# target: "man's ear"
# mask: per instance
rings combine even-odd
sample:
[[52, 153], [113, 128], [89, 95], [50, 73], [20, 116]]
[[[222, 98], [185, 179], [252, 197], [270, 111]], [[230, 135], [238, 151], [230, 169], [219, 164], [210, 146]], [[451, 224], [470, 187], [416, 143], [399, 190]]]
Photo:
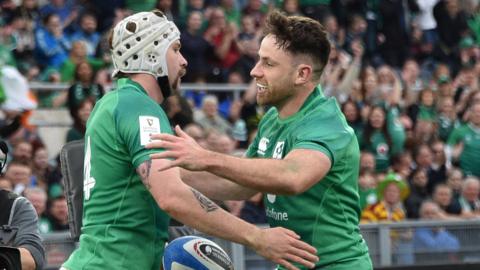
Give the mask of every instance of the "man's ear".
[[301, 85], [311, 81], [312, 77], [313, 70], [312, 66], [304, 64], [300, 64], [297, 68], [297, 74], [295, 82], [296, 85]]

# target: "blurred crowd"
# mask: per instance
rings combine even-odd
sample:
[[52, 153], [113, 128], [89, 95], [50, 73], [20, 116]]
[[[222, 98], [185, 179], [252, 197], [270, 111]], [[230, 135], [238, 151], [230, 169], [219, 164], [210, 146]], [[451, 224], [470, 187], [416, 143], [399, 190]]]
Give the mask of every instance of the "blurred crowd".
[[[359, 186], [363, 222], [400, 222], [407, 219], [440, 220], [480, 219], [480, 6], [478, 0], [277, 0], [273, 1], [261, 0], [106, 0], [100, 1], [78, 0], [2, 0], [0, 4], [0, 137], [8, 142], [12, 151], [6, 168], [0, 179], [0, 186], [25, 195], [34, 205], [40, 218], [40, 228], [43, 233], [68, 228], [66, 203], [58, 160], [48, 160], [48, 150], [35, 127], [28, 123], [29, 112], [39, 107], [67, 107], [74, 122], [65, 138], [56, 138], [66, 142], [83, 138], [86, 122], [95, 104], [111, 87], [111, 63], [108, 46], [108, 29], [115, 23], [131, 13], [158, 8], [178, 25], [181, 31], [181, 51], [188, 62], [187, 74], [182, 81], [201, 85], [207, 83], [249, 84], [248, 88], [239, 99], [230, 92], [214, 92], [184, 89], [162, 104], [173, 126], [179, 124], [192, 137], [211, 150], [240, 156], [254, 136], [259, 121], [266, 109], [255, 104], [256, 87], [249, 74], [256, 62], [263, 21], [269, 10], [276, 8], [290, 15], [304, 15], [320, 20], [329, 34], [333, 51], [322, 78], [322, 88], [326, 95], [336, 98], [344, 115], [357, 136], [361, 151]], [[246, 202], [222, 202], [224, 208], [251, 222], [266, 223], [261, 194]], [[440, 246], [444, 243], [459, 248], [454, 236], [417, 230], [414, 243], [416, 248]], [[32, 92], [27, 83], [35, 81], [69, 84], [70, 88], [60, 91]]]

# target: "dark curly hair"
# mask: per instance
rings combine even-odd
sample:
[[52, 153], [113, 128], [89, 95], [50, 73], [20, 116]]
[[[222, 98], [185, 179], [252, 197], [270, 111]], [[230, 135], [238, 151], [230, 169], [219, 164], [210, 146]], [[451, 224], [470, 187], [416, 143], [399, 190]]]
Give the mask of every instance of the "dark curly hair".
[[278, 11], [273, 11], [268, 16], [266, 20], [263, 32], [264, 36], [270, 35], [274, 36], [277, 44], [280, 48], [294, 55], [299, 55], [301, 54], [309, 56], [313, 61], [314, 65], [313, 69], [314, 75], [314, 79], [318, 80], [320, 77], [329, 58], [330, 50], [330, 43], [327, 37], [327, 33], [322, 25], [318, 22], [310, 18], [298, 16], [286, 16]]

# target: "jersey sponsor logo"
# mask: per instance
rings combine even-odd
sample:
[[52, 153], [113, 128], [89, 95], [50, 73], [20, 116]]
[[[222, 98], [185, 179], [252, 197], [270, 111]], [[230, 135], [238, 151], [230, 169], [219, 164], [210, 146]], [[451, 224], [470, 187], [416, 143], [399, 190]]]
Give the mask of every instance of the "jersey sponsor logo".
[[160, 123], [159, 118], [152, 116], [139, 116], [139, 123], [140, 139], [140, 143], [141, 145], [145, 145], [150, 142], [151, 142], [150, 135], [151, 134], [160, 133]]
[[261, 155], [265, 155], [265, 153], [268, 147], [269, 139], [268, 139], [264, 137], [262, 137], [259, 143], [258, 147], [257, 154]]
[[284, 141], [279, 141], [281, 142], [277, 142], [277, 143], [274, 150], [273, 155], [273, 159], [282, 159], [283, 155], [283, 151], [285, 143]]
[[280, 221], [288, 221], [288, 213], [286, 212], [279, 212], [274, 209], [275, 208], [266, 207], [266, 216], [275, 220]]
[[267, 194], [267, 199], [270, 203], [274, 204], [272, 203], [275, 203], [276, 199], [276, 195], [272, 194]]

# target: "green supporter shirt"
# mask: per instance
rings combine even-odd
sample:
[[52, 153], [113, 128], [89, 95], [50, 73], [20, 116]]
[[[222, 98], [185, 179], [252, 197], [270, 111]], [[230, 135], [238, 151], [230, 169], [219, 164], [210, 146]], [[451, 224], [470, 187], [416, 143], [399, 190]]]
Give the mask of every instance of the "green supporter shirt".
[[[268, 221], [271, 227], [281, 226], [292, 230], [299, 234], [303, 240], [317, 248], [317, 255], [321, 258], [315, 265], [321, 267], [346, 260], [355, 259], [368, 253], [368, 249], [359, 231], [358, 223], [360, 214], [358, 189], [359, 155], [359, 150], [357, 141], [353, 131], [348, 125], [336, 101], [331, 98], [326, 99], [320, 89], [316, 88], [296, 114], [284, 119], [280, 119], [276, 108], [271, 108], [261, 121], [256, 138], [247, 151], [247, 156], [253, 158], [265, 158], [282, 159], [291, 151], [295, 149], [308, 149], [320, 151], [330, 158], [332, 166], [327, 175], [304, 193], [292, 196], [265, 194], [264, 199]], [[296, 265], [301, 269], [307, 269], [303, 266]]]
[[470, 124], [465, 124], [459, 128], [454, 130], [449, 137], [447, 144], [451, 146], [454, 146], [460, 143], [464, 144], [462, 152], [459, 159], [460, 165], [461, 168], [466, 175], [473, 175], [480, 178], [480, 129], [474, 127]]
[[[96, 104], [87, 124], [85, 139], [84, 194], [83, 224], [79, 247], [63, 265], [68, 269], [147, 269], [156, 270], [160, 269], [165, 243], [168, 237], [169, 216], [158, 207], [154, 199], [144, 185], [135, 169], [150, 157], [148, 155], [159, 150], [145, 150], [144, 145], [148, 142], [150, 133], [164, 133], [173, 134], [166, 115], [159, 105], [151, 99], [140, 85], [128, 79], [123, 79], [116, 91], [111, 91]], [[165, 181], [169, 179], [157, 179], [157, 181]]]

